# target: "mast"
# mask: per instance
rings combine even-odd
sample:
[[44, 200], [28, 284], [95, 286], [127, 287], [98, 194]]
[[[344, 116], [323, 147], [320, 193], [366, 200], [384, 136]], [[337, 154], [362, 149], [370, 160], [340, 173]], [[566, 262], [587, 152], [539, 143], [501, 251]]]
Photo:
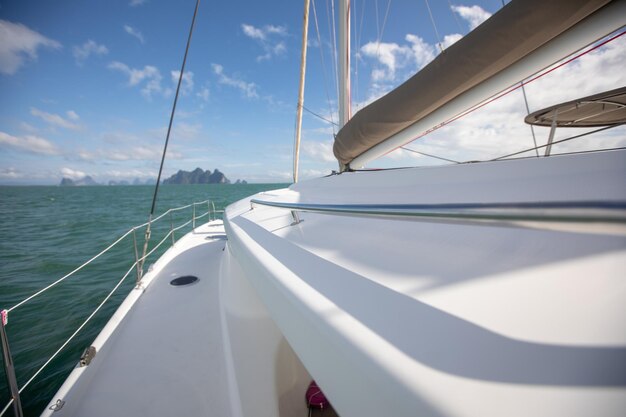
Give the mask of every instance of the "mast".
[[339, 82], [339, 128], [343, 127], [351, 117], [350, 71], [350, 0], [340, 0], [339, 3]]
[[303, 30], [302, 42], [301, 63], [300, 70], [299, 91], [297, 107], [296, 124], [296, 135], [294, 149], [294, 156], [293, 179], [294, 183], [298, 183], [298, 175], [299, 159], [301, 135], [302, 120], [302, 116], [304, 101], [304, 92], [305, 82], [306, 62], [308, 31], [309, 5], [309, 0], [305, 0], [304, 5]]

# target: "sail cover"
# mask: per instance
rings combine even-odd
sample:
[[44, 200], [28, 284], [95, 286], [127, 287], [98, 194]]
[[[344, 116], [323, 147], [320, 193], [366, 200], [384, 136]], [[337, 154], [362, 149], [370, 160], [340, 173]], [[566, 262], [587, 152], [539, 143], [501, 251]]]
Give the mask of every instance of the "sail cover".
[[333, 151], [338, 161], [345, 167], [356, 157], [423, 118], [463, 93], [510, 66], [607, 4], [612, 0], [514, 0], [473, 31], [441, 53], [429, 64], [399, 87], [360, 110], [336, 135]]

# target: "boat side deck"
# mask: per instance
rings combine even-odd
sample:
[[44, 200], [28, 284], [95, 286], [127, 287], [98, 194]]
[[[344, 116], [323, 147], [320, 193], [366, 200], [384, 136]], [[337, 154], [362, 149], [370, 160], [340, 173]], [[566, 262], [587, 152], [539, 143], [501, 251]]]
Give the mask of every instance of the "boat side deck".
[[[134, 415], [164, 416], [181, 415], [199, 416], [210, 415], [228, 416], [232, 414], [228, 390], [226, 360], [224, 351], [219, 299], [219, 271], [221, 255], [227, 241], [221, 221], [198, 227], [175, 244], [153, 268], [154, 275], [145, 290], [105, 342], [90, 365], [90, 375], [74, 388], [79, 387], [80, 392], [69, 391], [64, 407], [53, 415], [125, 416]], [[171, 279], [187, 275], [197, 276], [199, 280], [193, 284], [177, 287], [170, 284]], [[58, 397], [54, 397], [51, 404], [55, 403]]]
[[[245, 199], [228, 207], [225, 214], [228, 245], [284, 335], [341, 416], [386, 415], [392, 409], [395, 416], [586, 415], [621, 416], [626, 403], [624, 369], [626, 354], [624, 270], [626, 263], [626, 236], [612, 231], [562, 230], [543, 224], [520, 226], [514, 224], [378, 218], [299, 212], [296, 220], [289, 209], [253, 204]], [[545, 160], [524, 160], [513, 164], [518, 170], [510, 172], [511, 164], [494, 164], [489, 172], [481, 165], [399, 171], [361, 172], [301, 182], [287, 189], [261, 193], [252, 198], [272, 202], [323, 204], [424, 204], [469, 202], [581, 201], [626, 201], [622, 180], [626, 167], [616, 153], [575, 158], [552, 159], [563, 168], [555, 173]], [[588, 163], [586, 172], [578, 166], [582, 158]], [[539, 183], [534, 176], [543, 174], [547, 179]], [[563, 187], [562, 177], [570, 181]]]

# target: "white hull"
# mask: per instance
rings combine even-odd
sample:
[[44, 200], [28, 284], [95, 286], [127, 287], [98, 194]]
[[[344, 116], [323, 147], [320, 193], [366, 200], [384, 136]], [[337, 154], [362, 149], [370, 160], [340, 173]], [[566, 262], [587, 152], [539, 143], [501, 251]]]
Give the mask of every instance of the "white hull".
[[[317, 380], [340, 416], [418, 415], [455, 416], [575, 416], [580, 415], [621, 416], [626, 408], [626, 242], [625, 224], [414, 219], [363, 217], [302, 212], [296, 225], [288, 209], [251, 205], [248, 198], [230, 206], [224, 216], [228, 243], [220, 237], [222, 225], [204, 225], [177, 243], [144, 279], [145, 290], [135, 290], [94, 343], [98, 352], [91, 365], [76, 369], [51, 403], [62, 397], [65, 407], [49, 415], [188, 415], [305, 416], [304, 392], [311, 379]], [[287, 189], [258, 194], [255, 199], [287, 203], [348, 204], [430, 204], [595, 201], [622, 204], [626, 201], [626, 153], [613, 152], [447, 167], [352, 173], [300, 183]], [[200, 276], [200, 283], [186, 288], [169, 288], [170, 278], [189, 274]]]

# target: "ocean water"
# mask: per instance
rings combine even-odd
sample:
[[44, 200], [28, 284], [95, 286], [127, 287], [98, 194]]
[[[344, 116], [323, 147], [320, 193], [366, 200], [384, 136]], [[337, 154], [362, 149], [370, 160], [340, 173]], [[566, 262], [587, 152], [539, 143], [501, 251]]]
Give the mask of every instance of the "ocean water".
[[[0, 187], [0, 309], [7, 309], [76, 268], [102, 250], [132, 227], [147, 222], [154, 186], [46, 187]], [[106, 254], [60, 284], [10, 313], [7, 331], [16, 370], [18, 384], [21, 388], [92, 312], [122, 277], [134, 261], [133, 239], [131, 234]], [[25, 416], [38, 416], [77, 362], [84, 349], [88, 347], [133, 286], [135, 276], [132, 272], [124, 283], [91, 321], [23, 392], [21, 396]], [[213, 201], [217, 210], [223, 210], [228, 204], [257, 192], [285, 187], [286, 184], [213, 185], [161, 185], [156, 210], [157, 215], [171, 208], [209, 199]], [[153, 226], [150, 248], [164, 237], [170, 226], [168, 216]], [[9, 400], [3, 366], [0, 373], [0, 412]], [[192, 217], [190, 208], [173, 214], [174, 226], [182, 224]], [[169, 246], [165, 244], [146, 263], [146, 269]], [[198, 216], [208, 210], [205, 205], [196, 207]], [[176, 233], [178, 238], [190, 230], [189, 226]], [[137, 231], [138, 242], [143, 242], [143, 233]], [[13, 415], [10, 408], [5, 415]]]

